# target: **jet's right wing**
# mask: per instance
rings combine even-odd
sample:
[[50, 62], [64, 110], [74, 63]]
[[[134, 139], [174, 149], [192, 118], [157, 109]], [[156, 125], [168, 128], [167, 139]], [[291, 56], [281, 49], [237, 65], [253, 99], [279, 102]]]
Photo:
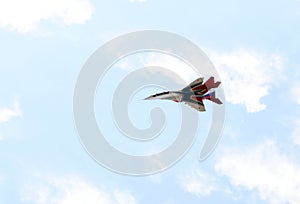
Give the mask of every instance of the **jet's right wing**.
[[202, 85], [204, 79], [205, 78], [201, 77], [199, 78], [198, 78], [189, 84], [189, 85], [182, 89], [182, 91], [190, 91], [192, 88]]
[[189, 87], [191, 87], [192, 88], [202, 84], [204, 79], [205, 78], [201, 77], [195, 80], [191, 83], [190, 82]]

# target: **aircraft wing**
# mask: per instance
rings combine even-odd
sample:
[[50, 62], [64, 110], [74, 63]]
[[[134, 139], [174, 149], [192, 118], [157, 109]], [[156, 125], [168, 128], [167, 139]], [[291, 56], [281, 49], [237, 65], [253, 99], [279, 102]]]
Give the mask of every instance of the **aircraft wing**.
[[195, 109], [198, 111], [202, 112], [205, 111], [205, 107], [203, 103], [204, 102], [194, 102], [196, 103], [190, 102], [185, 102], [186, 104]]
[[199, 78], [198, 78], [189, 84], [189, 85], [182, 89], [183, 91], [190, 90], [195, 87], [202, 85], [204, 79], [205, 78], [201, 77]]
[[201, 77], [195, 80], [189, 84], [189, 87], [193, 88], [194, 87], [202, 84], [204, 79], [205, 78]]

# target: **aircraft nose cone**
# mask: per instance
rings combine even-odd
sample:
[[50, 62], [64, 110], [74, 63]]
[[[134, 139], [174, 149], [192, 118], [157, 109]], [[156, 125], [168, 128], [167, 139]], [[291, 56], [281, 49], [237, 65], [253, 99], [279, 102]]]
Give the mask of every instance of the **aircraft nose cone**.
[[153, 100], [155, 98], [153, 96], [149, 96], [149, 97], [144, 98], [144, 100]]

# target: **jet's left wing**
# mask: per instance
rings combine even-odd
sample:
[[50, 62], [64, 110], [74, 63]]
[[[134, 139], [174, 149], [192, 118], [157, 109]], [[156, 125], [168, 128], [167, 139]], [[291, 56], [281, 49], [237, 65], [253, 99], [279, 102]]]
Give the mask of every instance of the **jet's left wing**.
[[185, 102], [186, 104], [195, 109], [198, 111], [202, 112], [205, 111], [205, 107], [202, 101], [201, 102], [199, 101], [197, 102]]

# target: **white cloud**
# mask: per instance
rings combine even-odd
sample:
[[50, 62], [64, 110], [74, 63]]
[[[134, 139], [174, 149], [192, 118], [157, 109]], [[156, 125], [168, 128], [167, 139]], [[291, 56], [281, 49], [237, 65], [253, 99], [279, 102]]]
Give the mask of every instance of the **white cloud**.
[[127, 58], [123, 58], [123, 59], [117, 62], [116, 62], [115, 66], [123, 70], [128, 71], [134, 71], [134, 68], [131, 62], [130, 61], [129, 59], [128, 61], [128, 56]]
[[292, 86], [290, 93], [291, 91], [291, 96], [293, 101], [294, 101], [300, 105], [300, 84], [299, 82], [295, 84]]
[[[199, 76], [191, 67], [181, 60], [175, 57], [171, 56], [167, 54], [157, 53], [151, 53], [145, 56], [147, 57], [144, 60], [144, 66], [156, 66], [171, 70], [169, 71], [175, 73], [188, 83], [189, 83], [199, 77]], [[166, 72], [165, 74], [167, 75], [170, 73]]]
[[34, 180], [27, 183], [21, 193], [21, 201], [39, 204], [101, 204], [135, 204], [136, 202], [135, 198], [129, 191], [115, 190], [112, 192], [104, 188], [99, 187], [87, 181], [82, 178], [75, 176], [65, 176], [67, 177], [42, 178], [38, 178], [38, 180]]
[[[199, 77], [199, 75], [187, 64], [181, 60], [173, 56], [166, 54], [154, 52], [146, 52], [142, 53], [137, 53], [127, 57], [119, 61], [114, 65], [122, 70], [123, 70], [131, 72], [142, 67], [146, 67], [153, 66], [165, 68], [167, 70], [161, 71], [161, 73], [166, 75], [170, 75], [170, 72], [177, 74], [180, 77], [187, 83], [189, 83]], [[147, 71], [151, 71], [151, 69]], [[185, 85], [187, 84], [182, 84]]]
[[[267, 95], [271, 86], [278, 83], [283, 77], [281, 76], [283, 67], [282, 65], [284, 60], [280, 55], [275, 53], [267, 55], [247, 50], [239, 50], [231, 52], [222, 52], [210, 51], [208, 52], [214, 64], [220, 75], [225, 92], [226, 98], [227, 101], [234, 104], [241, 104], [245, 105], [248, 112], [257, 112], [265, 109], [266, 105], [261, 102], [262, 98]], [[167, 68], [175, 72], [187, 82], [191, 81], [198, 77], [197, 73], [193, 71], [190, 67], [180, 60], [165, 54], [155, 54], [151, 53], [147, 57], [144, 63], [147, 66], [159, 66]]]
[[300, 146], [300, 120], [296, 120], [298, 121], [295, 121], [295, 125], [294, 129], [292, 133], [292, 137], [294, 144], [295, 144]]
[[186, 191], [194, 195], [199, 197], [211, 195], [210, 194], [215, 191], [218, 190], [218, 185], [216, 179], [211, 175], [204, 171], [197, 168], [193, 168], [186, 172], [185, 175], [180, 177], [180, 183], [182, 188]]
[[249, 190], [253, 190], [259, 193], [260, 198], [269, 202], [270, 203], [288, 203], [295, 204], [300, 203], [300, 193], [299, 195], [300, 187], [300, 164], [294, 162], [285, 155], [280, 152], [274, 142], [268, 141], [252, 147], [225, 151], [216, 161], [215, 168], [218, 173], [227, 177], [233, 186], [239, 186], [244, 187]]
[[46, 21], [62, 21], [65, 25], [78, 24], [82, 24], [86, 21], [91, 17], [93, 11], [92, 6], [89, 0], [25, 0], [27, 1], [19, 0], [0, 0], [0, 28], [11, 28], [16, 30], [19, 32], [24, 33], [35, 30], [41, 22]]
[[244, 104], [248, 112], [257, 112], [265, 109], [266, 105], [260, 101], [263, 97], [267, 95], [270, 87], [278, 82], [282, 78], [281, 76], [283, 59], [279, 54], [271, 54], [267, 55], [247, 50], [237, 50], [229, 53], [213, 52], [215, 51], [208, 52], [221, 77], [223, 85], [225, 90], [226, 100], [234, 104]]
[[136, 199], [135, 198], [130, 192], [126, 190], [124, 191], [118, 189], [113, 191], [113, 194], [117, 203], [120, 204], [134, 204], [136, 203]]
[[[282, 75], [284, 58], [280, 55], [275, 53], [271, 54], [263, 54], [248, 50], [238, 50], [231, 52], [223, 52], [211, 51], [207, 50], [209, 55], [220, 75], [225, 92], [226, 100], [233, 104], [240, 104], [245, 105], [248, 112], [256, 112], [264, 110], [266, 108], [266, 104], [262, 103], [261, 99], [267, 95], [271, 86], [278, 84], [284, 78]], [[139, 58], [132, 58], [129, 60], [121, 59], [123, 60], [117, 65], [123, 70], [133, 71], [135, 67], [152, 66], [158, 66], [163, 67], [177, 74], [187, 83], [188, 83], [200, 76], [190, 67], [184, 62], [172, 56], [165, 54], [151, 52], [148, 54], [139, 55]], [[168, 71], [164, 71], [164, 74], [168, 75]], [[138, 64], [134, 64], [138, 61]]]
[[18, 117], [22, 116], [22, 113], [23, 115], [21, 108], [20, 110], [19, 102], [16, 100], [15, 99], [13, 106], [13, 108], [6, 108], [0, 109], [0, 123], [7, 122], [13, 118], [14, 117]]

